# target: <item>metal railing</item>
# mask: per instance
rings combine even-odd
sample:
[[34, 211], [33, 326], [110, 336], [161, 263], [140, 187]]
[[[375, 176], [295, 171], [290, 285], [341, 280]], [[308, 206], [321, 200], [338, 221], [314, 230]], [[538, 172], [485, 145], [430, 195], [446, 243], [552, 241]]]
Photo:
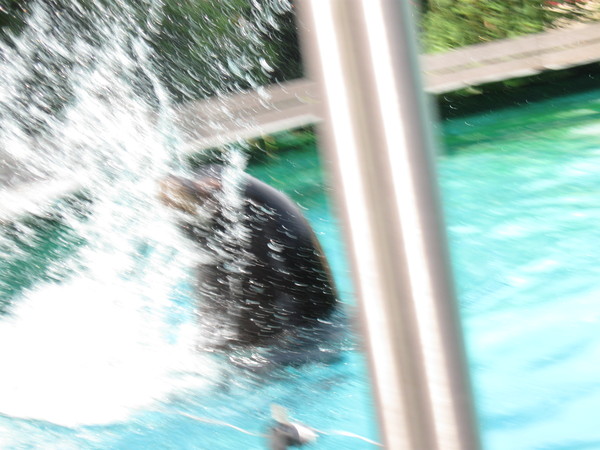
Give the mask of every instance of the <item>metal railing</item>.
[[361, 311], [362, 326], [368, 350], [383, 440], [386, 448], [424, 450], [446, 449], [465, 450], [479, 448], [460, 328], [449, 269], [446, 246], [438, 202], [429, 119], [425, 105], [408, 6], [399, 0], [303, 0], [300, 5], [306, 59], [312, 74], [322, 88], [323, 112], [322, 132], [325, 161], [329, 162], [337, 201], [352, 261], [353, 277]]

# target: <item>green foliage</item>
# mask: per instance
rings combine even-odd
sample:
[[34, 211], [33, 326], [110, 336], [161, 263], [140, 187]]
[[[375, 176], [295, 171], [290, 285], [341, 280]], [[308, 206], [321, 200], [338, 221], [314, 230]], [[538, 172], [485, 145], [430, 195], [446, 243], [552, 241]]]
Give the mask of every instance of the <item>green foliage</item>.
[[187, 159], [187, 163], [189, 167], [194, 169], [207, 164], [218, 164], [223, 162], [223, 152], [230, 146], [236, 147], [245, 153], [248, 158], [248, 164], [252, 166], [265, 164], [269, 165], [275, 161], [281, 162], [283, 154], [286, 154], [285, 158], [289, 157], [288, 152], [304, 149], [308, 147], [316, 147], [316, 136], [314, 128], [310, 126], [278, 132], [271, 135], [265, 135], [258, 137], [249, 139], [242, 144], [231, 144], [225, 147], [216, 147], [202, 150], [196, 153], [191, 154]]
[[[134, 14], [155, 54], [154, 61], [158, 74], [176, 100], [184, 101], [301, 77], [302, 67], [292, 0], [155, 0], [162, 3], [162, 12], [156, 16], [148, 13], [149, 0], [142, 1], [128, 0], [129, 8]], [[586, 20], [597, 11], [585, 0], [421, 0], [421, 26], [423, 46], [426, 52], [438, 52], [466, 45], [537, 32], [553, 27], [558, 20], [569, 19]], [[74, 19], [85, 27], [85, 22], [105, 8], [117, 9], [125, 3], [108, 0], [45, 0], [54, 10], [78, 16]], [[17, 33], [22, 27], [33, 0], [0, 0], [0, 38]]]
[[10, 34], [18, 33], [24, 25], [24, 17], [27, 12], [27, 2], [20, 0], [0, 0], [0, 38], [5, 39]]
[[205, 97], [218, 93], [256, 87], [273, 82], [300, 77], [302, 73], [293, 15], [289, 1], [258, 0], [166, 0], [163, 9], [163, 16], [156, 35], [150, 40], [157, 54], [157, 63], [164, 82], [178, 100]]
[[[180, 101], [211, 96], [219, 93], [244, 89], [301, 77], [302, 67], [291, 0], [131, 0], [116, 2], [112, 0], [42, 0], [48, 10], [60, 16], [62, 21], [70, 21], [85, 39], [96, 39], [94, 28], [99, 22], [120, 20], [130, 31], [141, 33], [153, 48], [156, 72], [176, 99]], [[0, 38], [11, 45], [11, 35], [17, 35], [22, 29], [35, 0], [0, 0]]]
[[556, 1], [530, 0], [429, 0], [423, 4], [421, 22], [423, 47], [426, 52], [438, 52], [462, 46], [543, 31], [554, 26], [558, 19], [577, 20], [585, 20], [593, 13], [592, 8], [586, 8], [586, 2], [575, 0]]
[[316, 137], [315, 132], [312, 126], [308, 126], [276, 133], [272, 135], [265, 135], [248, 141], [248, 153], [250, 157], [249, 164], [254, 164], [271, 163], [275, 160], [280, 160], [283, 154], [287, 152], [316, 146]]

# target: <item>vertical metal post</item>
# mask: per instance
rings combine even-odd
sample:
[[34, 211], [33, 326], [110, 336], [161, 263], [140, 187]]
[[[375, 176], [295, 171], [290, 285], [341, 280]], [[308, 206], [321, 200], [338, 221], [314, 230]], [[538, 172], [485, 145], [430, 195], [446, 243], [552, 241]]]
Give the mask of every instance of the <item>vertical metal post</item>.
[[336, 194], [352, 258], [353, 274], [358, 295], [366, 343], [369, 353], [383, 439], [387, 448], [423, 450], [445, 449], [466, 450], [480, 447], [473, 414], [460, 327], [457, 315], [438, 200], [428, 122], [419, 76], [409, 6], [400, 0], [298, 0], [306, 58], [311, 75], [320, 83], [324, 102], [325, 160], [331, 165]]

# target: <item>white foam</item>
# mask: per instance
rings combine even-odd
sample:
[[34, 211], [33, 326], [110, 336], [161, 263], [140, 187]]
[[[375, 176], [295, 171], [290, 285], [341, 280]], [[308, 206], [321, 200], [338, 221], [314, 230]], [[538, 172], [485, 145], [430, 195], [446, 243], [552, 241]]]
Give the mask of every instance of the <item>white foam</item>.
[[140, 308], [140, 299], [135, 288], [124, 283], [107, 285], [89, 279], [81, 278], [64, 285], [43, 285], [30, 292], [19, 304], [13, 316], [0, 322], [0, 360], [3, 366], [0, 387], [0, 412], [9, 416], [44, 420], [66, 426], [109, 423], [124, 420], [135, 411], [166, 399], [170, 393], [182, 388], [181, 383], [186, 380], [178, 374], [194, 372], [195, 387], [209, 379], [214, 369], [207, 360], [194, 352], [195, 325], [192, 321], [179, 326], [178, 330], [168, 329], [160, 314]]

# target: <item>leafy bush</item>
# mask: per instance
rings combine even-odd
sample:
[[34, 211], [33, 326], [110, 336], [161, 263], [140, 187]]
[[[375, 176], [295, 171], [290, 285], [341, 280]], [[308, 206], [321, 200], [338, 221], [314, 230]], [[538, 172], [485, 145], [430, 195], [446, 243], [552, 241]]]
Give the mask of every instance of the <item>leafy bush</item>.
[[167, 0], [164, 5], [162, 20], [151, 42], [156, 51], [158, 67], [165, 83], [179, 100], [209, 96], [221, 92], [248, 88], [285, 80], [302, 77], [302, 69], [291, 2], [284, 0], [223, 0], [219, 1], [199, 0]]
[[[161, 13], [149, 18], [144, 8], [150, 1], [129, 0], [155, 54], [154, 61], [160, 78], [179, 102], [301, 77], [302, 67], [292, 0], [155, 0], [163, 5]], [[461, 46], [542, 31], [555, 25], [558, 19], [586, 20], [596, 11], [587, 0], [451, 0], [421, 0], [420, 22], [423, 45], [425, 52], [438, 52]], [[33, 0], [0, 0], [0, 40], [20, 30]], [[82, 24], [88, 20], [84, 11], [97, 8], [117, 8], [122, 2], [111, 0], [44, 0], [51, 8], [76, 14]]]
[[422, 15], [421, 19], [423, 47], [426, 52], [438, 52], [466, 45], [539, 32], [554, 26], [559, 19], [574, 20], [585, 20], [593, 14], [594, 9], [588, 6], [586, 0], [548, 1], [537, 0], [430, 0], [422, 3]]
[[[176, 99], [180, 101], [206, 97], [226, 92], [302, 77], [302, 67], [291, 0], [129, 0], [125, 2], [110, 0], [43, 0], [46, 8], [72, 23], [74, 32], [87, 30], [83, 38], [94, 40], [94, 21], [121, 22], [133, 32], [142, 32], [154, 51], [154, 60], [156, 72]], [[22, 29], [35, 0], [0, 0], [0, 38], [9, 43]], [[138, 23], [137, 29], [133, 29], [131, 18]], [[162, 7], [149, 11], [149, 5]]]

